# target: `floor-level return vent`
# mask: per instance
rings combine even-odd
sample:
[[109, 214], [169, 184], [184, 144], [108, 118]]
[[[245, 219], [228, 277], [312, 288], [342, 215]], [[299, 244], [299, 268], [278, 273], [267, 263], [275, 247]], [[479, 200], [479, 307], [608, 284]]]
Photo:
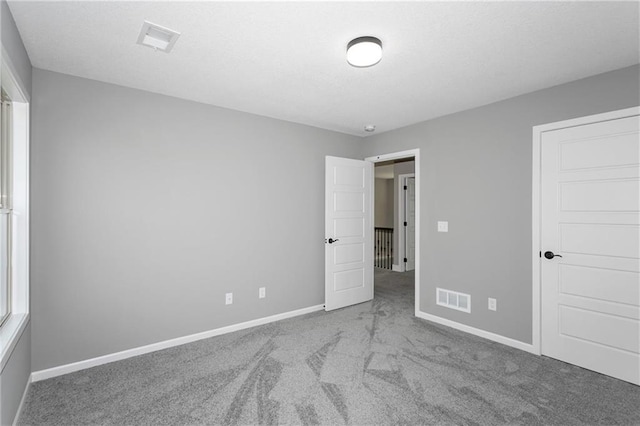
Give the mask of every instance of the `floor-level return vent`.
[[445, 289], [437, 288], [437, 305], [438, 305], [458, 310], [465, 312], [470, 313], [470, 295], [457, 292]]

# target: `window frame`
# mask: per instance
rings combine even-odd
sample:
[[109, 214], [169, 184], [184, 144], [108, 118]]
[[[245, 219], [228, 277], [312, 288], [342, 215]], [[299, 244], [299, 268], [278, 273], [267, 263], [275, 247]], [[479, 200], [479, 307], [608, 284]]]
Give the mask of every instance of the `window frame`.
[[[12, 176], [12, 167], [13, 159], [11, 154], [12, 136], [12, 104], [10, 98], [2, 88], [1, 92], [0, 107], [1, 111], [0, 118], [0, 228], [0, 262], [6, 262], [6, 265], [0, 265], [0, 291], [7, 294], [0, 294], [0, 328], [12, 313], [12, 277], [11, 236], [12, 232], [11, 225], [11, 193], [13, 188], [11, 184]], [[4, 314], [1, 313], [6, 310]]]
[[11, 241], [10, 245], [11, 255], [10, 269], [11, 291], [9, 303], [11, 312], [0, 326], [0, 372], [4, 368], [28, 324], [30, 319], [29, 274], [29, 108], [30, 98], [26, 87], [20, 78], [4, 48], [2, 46], [0, 65], [1, 85], [11, 100], [12, 108], [11, 121], [13, 146], [11, 151], [12, 167], [11, 179], [12, 207], [10, 215]]

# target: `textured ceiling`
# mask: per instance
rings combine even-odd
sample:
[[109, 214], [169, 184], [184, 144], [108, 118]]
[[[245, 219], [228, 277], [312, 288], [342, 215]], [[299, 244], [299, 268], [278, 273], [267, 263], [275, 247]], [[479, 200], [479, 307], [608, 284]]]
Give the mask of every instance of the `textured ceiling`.
[[[377, 133], [607, 71], [639, 63], [639, 2], [218, 2], [12, 1], [8, 2], [34, 67], [55, 71], [347, 133], [364, 136], [363, 125], [376, 124]], [[374, 35], [383, 41], [384, 53], [382, 61], [374, 67], [362, 69], [349, 66], [344, 58], [347, 41], [362, 35]], [[144, 19], [183, 33], [171, 53], [166, 54], [135, 44]]]

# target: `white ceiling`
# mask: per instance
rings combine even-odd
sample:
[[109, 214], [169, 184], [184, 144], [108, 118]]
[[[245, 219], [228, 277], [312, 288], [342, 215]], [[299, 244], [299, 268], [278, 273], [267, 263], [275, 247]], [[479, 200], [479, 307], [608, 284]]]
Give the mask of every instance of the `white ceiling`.
[[[34, 67], [36, 67], [362, 136], [364, 124], [376, 124], [378, 133], [592, 75], [639, 63], [639, 2], [218, 2], [12, 1], [8, 2]], [[384, 59], [374, 67], [361, 69], [348, 66], [345, 57], [346, 44], [356, 36], [373, 35], [383, 40]], [[135, 44], [144, 19], [183, 33], [170, 54], [163, 53]]]

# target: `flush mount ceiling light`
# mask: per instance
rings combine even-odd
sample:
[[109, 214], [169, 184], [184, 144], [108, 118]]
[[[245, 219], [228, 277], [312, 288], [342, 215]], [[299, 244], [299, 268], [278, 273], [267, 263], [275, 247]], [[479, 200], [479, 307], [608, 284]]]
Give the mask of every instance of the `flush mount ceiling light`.
[[363, 37], [359, 37], [349, 42], [347, 46], [347, 60], [349, 64], [355, 67], [370, 67], [380, 62], [382, 55], [382, 43], [378, 38], [370, 36], [365, 36]]
[[376, 128], [376, 126], [371, 124], [364, 126], [364, 130], [367, 132], [374, 132]]
[[158, 50], [169, 53], [180, 35], [179, 32], [157, 25], [145, 20], [138, 38], [137, 43]]

